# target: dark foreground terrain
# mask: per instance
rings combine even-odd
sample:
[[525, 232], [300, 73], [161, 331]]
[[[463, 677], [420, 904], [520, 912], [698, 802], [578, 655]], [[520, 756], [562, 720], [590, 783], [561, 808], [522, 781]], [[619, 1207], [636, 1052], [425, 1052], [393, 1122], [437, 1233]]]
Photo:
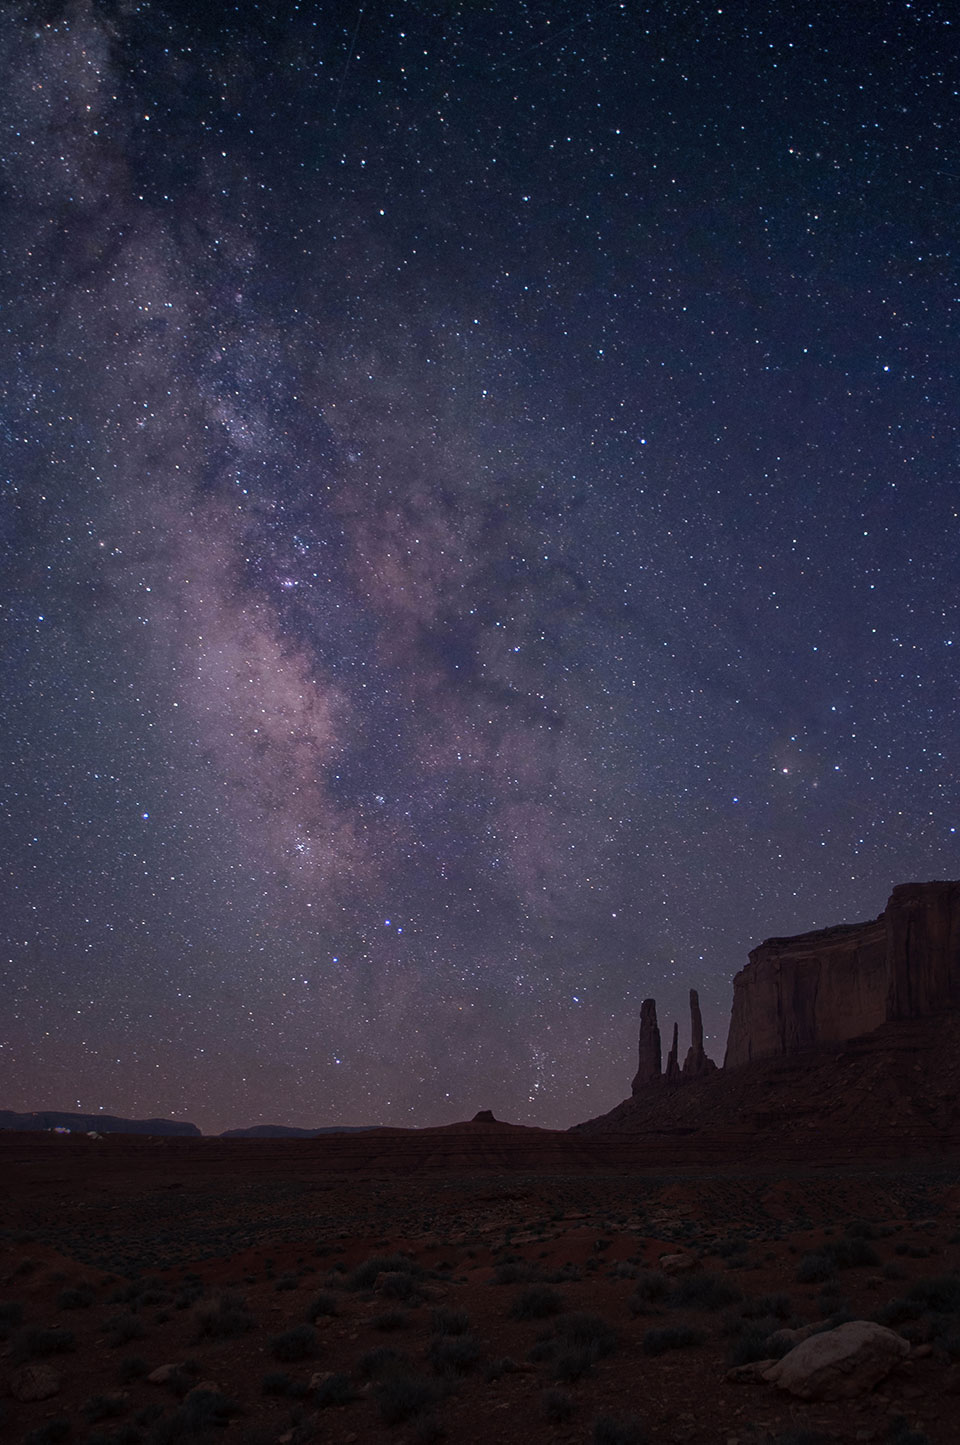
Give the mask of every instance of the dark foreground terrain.
[[[0, 1135], [0, 1433], [16, 1445], [198, 1445], [208, 1440], [264, 1445], [310, 1442], [617, 1445], [686, 1441], [696, 1445], [811, 1445], [832, 1440], [945, 1445], [960, 1441], [960, 1160], [952, 1151], [902, 1159], [813, 1162], [812, 1145], [779, 1161], [682, 1160], [682, 1139], [610, 1140], [476, 1123], [441, 1129], [302, 1141]], [[878, 1319], [910, 1341], [910, 1355], [873, 1389], [845, 1401], [805, 1401], [764, 1382], [728, 1380], [731, 1367], [774, 1354], [768, 1340], [779, 1328]]]

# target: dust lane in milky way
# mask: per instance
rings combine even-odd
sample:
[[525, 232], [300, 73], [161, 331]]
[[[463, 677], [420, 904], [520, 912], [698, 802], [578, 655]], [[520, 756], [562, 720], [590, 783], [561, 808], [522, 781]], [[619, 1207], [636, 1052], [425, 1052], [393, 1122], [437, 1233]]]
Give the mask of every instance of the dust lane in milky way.
[[869, 21], [828, 8], [631, 6], [337, 4], [272, 13], [246, 2], [215, 23], [186, 4], [71, 3], [2, 6], [3, 314], [10, 359], [3, 386], [4, 865], [0, 1103], [191, 1118], [207, 1130], [260, 1122], [433, 1124], [476, 1112], [559, 1127], [601, 1111], [628, 1092], [641, 999], [653, 993], [666, 1028], [699, 988], [709, 1055], [722, 1057], [732, 975], [760, 938], [876, 915], [897, 880], [957, 876], [957, 577], [955, 177], [947, 142], [955, 45], [947, 7], [874, 6]]

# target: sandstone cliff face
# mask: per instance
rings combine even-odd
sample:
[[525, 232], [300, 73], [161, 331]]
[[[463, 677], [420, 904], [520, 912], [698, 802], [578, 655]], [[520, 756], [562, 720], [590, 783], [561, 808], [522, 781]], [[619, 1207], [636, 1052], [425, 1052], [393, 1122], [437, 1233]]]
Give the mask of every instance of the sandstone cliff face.
[[887, 1020], [915, 1018], [960, 1006], [960, 882], [935, 882], [895, 887], [884, 913], [870, 922], [821, 930], [791, 938], [771, 938], [750, 953], [750, 964], [735, 977], [733, 1007], [724, 1068], [737, 1068], [753, 1060], [788, 1055], [822, 1044], [839, 1042], [872, 1031]]
[[890, 1020], [921, 1017], [949, 1008], [960, 1008], [960, 881], [951, 882], [901, 885], [894, 889], [884, 915], [888, 922], [888, 964], [889, 984], [887, 1016]]

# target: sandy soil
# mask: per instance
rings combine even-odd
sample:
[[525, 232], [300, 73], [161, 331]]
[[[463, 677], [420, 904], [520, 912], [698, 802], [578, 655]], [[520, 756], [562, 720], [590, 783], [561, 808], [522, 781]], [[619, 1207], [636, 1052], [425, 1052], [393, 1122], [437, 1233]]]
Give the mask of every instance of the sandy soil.
[[[453, 1441], [474, 1444], [690, 1442], [694, 1445], [809, 1445], [822, 1441], [960, 1443], [960, 1289], [932, 1303], [921, 1282], [960, 1273], [960, 1158], [854, 1165], [663, 1166], [635, 1153], [618, 1170], [573, 1137], [498, 1125], [370, 1136], [349, 1150], [328, 1141], [151, 1140], [0, 1133], [0, 1425], [7, 1439], [39, 1445], [157, 1445], [213, 1439], [245, 1445]], [[849, 1403], [805, 1403], [764, 1384], [730, 1382], [726, 1372], [779, 1326], [879, 1316], [911, 1340], [911, 1357], [873, 1391]], [[28, 1364], [54, 1370], [57, 1393], [35, 1402], [11, 1395]], [[661, 1257], [680, 1253], [691, 1267], [664, 1280]], [[166, 1385], [146, 1378], [163, 1365], [182, 1365]]]

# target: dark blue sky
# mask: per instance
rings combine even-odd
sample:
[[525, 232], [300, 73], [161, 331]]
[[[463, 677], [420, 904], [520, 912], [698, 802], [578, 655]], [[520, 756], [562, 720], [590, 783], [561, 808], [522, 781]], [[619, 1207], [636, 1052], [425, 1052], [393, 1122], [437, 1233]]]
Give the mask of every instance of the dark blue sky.
[[957, 725], [958, 622], [957, 29], [950, 5], [413, 3], [238, 5], [214, 22], [191, 3], [2, 6], [3, 474], [3, 918], [0, 1104], [189, 1117], [207, 1131], [252, 1122], [438, 1124], [487, 1107], [514, 1121], [564, 1126], [611, 1106], [629, 1090], [641, 998], [656, 995], [664, 1032], [699, 987], [711, 1054], [722, 1059], [733, 974], [761, 938], [876, 915], [894, 882], [960, 875]]

